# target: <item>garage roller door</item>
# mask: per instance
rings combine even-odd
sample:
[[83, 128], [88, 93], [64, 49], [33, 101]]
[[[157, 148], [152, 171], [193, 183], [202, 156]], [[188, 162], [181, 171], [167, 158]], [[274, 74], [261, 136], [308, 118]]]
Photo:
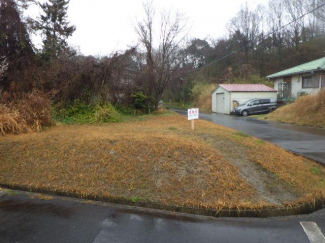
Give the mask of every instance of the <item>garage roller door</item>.
[[220, 93], [218, 94], [217, 95], [217, 113], [224, 113], [224, 103], [225, 102], [224, 95], [225, 97], [224, 93]]

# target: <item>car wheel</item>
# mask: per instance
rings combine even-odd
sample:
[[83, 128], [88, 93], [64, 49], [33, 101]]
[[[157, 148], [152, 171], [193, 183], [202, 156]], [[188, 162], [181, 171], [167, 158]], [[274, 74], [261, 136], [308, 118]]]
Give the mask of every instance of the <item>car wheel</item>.
[[247, 110], [244, 110], [242, 113], [243, 116], [248, 116], [248, 114], [249, 114]]

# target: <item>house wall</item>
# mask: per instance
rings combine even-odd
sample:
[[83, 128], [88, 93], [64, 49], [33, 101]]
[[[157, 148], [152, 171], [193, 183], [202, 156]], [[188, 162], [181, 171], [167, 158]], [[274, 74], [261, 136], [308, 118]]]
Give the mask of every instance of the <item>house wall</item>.
[[[297, 75], [292, 77], [292, 97], [297, 97], [299, 92], [303, 92], [302, 86], [302, 79], [300, 75]], [[309, 93], [310, 91], [309, 89], [305, 89], [307, 90], [303, 91]]]
[[224, 93], [224, 99], [225, 97], [224, 104], [224, 114], [230, 114], [234, 109], [233, 103], [236, 101], [240, 104], [239, 105], [251, 99], [258, 98], [266, 98], [277, 99], [277, 92], [229, 92], [220, 87], [219, 87], [216, 91], [212, 93], [212, 112], [217, 112], [217, 94]]
[[[314, 94], [321, 90], [321, 76], [317, 74], [317, 78], [319, 82], [319, 88], [302, 88], [302, 76], [305, 76], [303, 75], [294, 75], [296, 76], [292, 76], [292, 97], [298, 97], [298, 94], [301, 92], [305, 92], [309, 94]], [[283, 82], [283, 78], [276, 78], [274, 82], [274, 89], [278, 91], [278, 87], [279, 83]], [[306, 75], [308, 75], [307, 73]]]
[[279, 83], [283, 82], [283, 78], [276, 78], [274, 81], [274, 89], [278, 91], [278, 87]]

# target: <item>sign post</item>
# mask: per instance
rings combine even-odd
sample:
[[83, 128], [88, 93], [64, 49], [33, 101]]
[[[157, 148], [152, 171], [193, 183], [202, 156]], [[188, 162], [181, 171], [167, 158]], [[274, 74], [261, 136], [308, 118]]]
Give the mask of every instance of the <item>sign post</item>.
[[193, 109], [188, 109], [188, 120], [191, 121], [191, 128], [193, 131], [195, 127], [194, 126], [194, 121], [197, 119], [199, 119], [199, 109], [197, 108], [191, 108]]

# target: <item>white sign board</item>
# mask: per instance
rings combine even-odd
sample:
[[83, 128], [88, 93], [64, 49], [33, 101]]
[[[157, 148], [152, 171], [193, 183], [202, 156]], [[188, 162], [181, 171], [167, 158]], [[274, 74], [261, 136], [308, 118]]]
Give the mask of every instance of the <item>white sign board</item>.
[[193, 109], [188, 109], [188, 120], [192, 120], [199, 119], [199, 109], [197, 108], [191, 108]]

